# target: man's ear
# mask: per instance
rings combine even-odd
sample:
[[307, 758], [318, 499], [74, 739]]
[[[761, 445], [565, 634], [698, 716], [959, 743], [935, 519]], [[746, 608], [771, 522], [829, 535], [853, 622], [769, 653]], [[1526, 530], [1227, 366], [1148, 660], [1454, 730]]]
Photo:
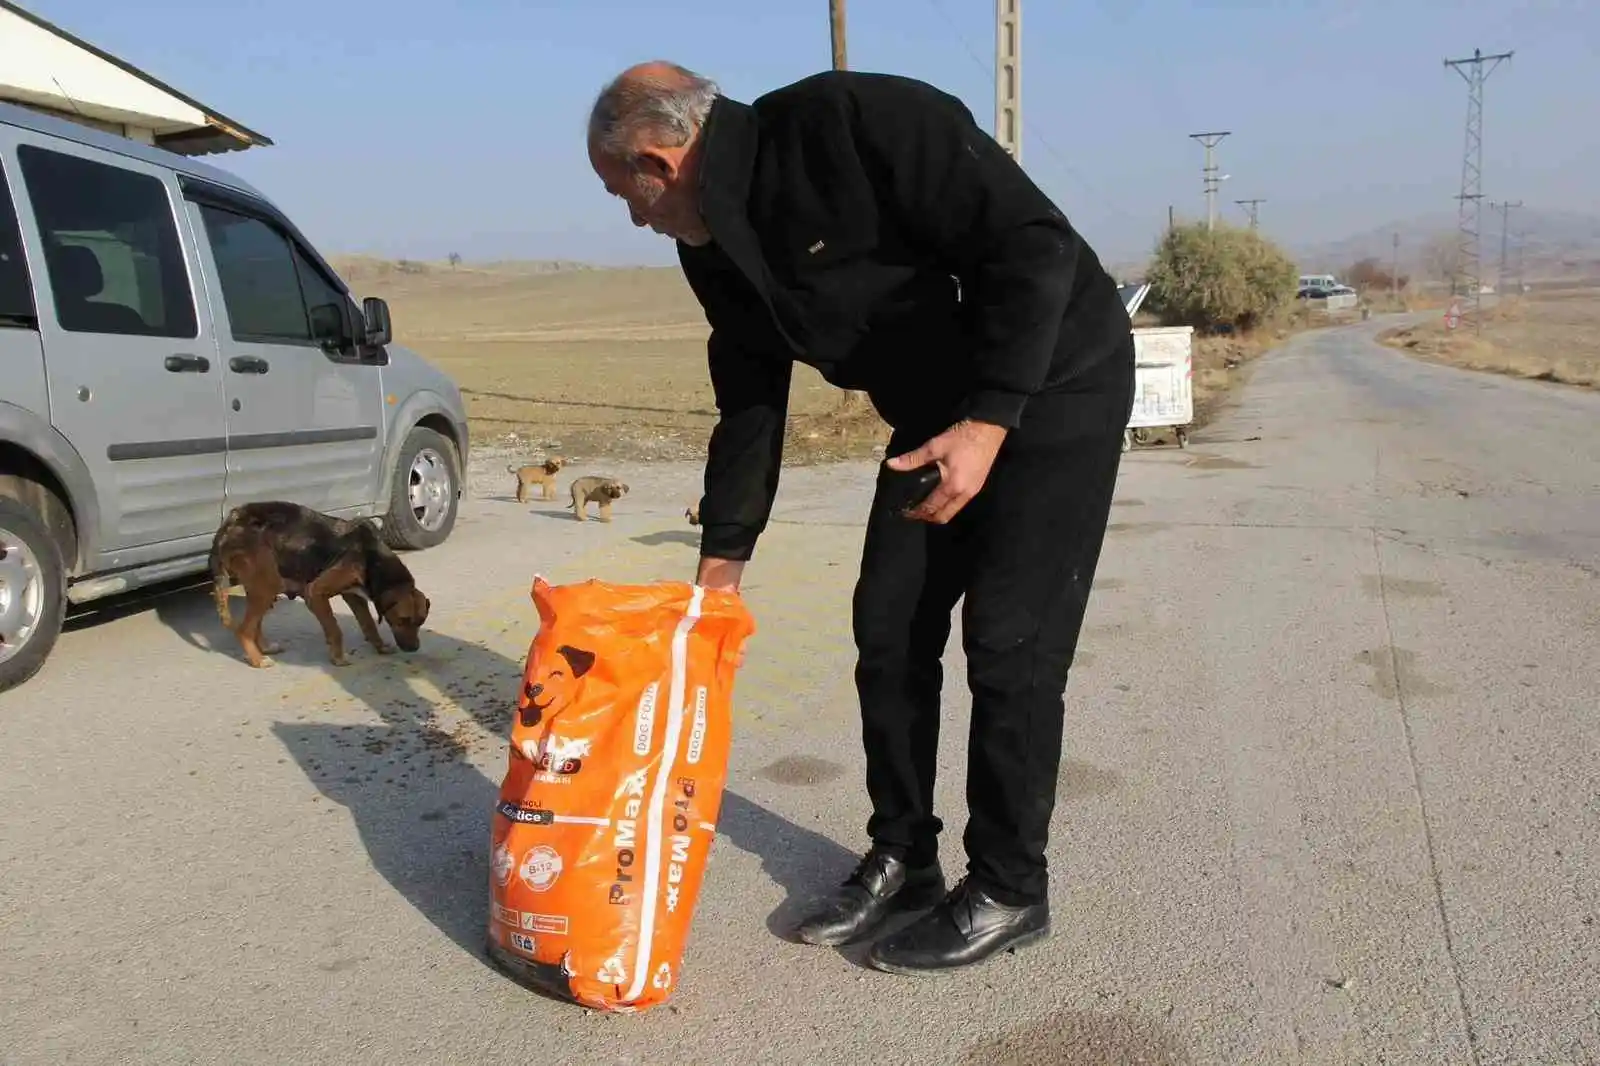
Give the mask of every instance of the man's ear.
[[646, 147], [639, 150], [634, 157], [634, 165], [642, 173], [650, 177], [661, 180], [671, 180], [676, 174], [679, 168], [677, 162], [657, 149], [650, 147]]

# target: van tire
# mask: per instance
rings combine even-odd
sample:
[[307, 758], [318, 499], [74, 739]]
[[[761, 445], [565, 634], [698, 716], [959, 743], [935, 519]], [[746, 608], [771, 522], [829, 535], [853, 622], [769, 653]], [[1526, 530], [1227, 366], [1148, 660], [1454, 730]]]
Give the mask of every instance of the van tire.
[[[389, 509], [382, 524], [383, 539], [392, 547], [403, 550], [421, 550], [436, 546], [449, 537], [457, 518], [462, 482], [459, 460], [453, 443], [440, 433], [423, 426], [414, 426], [405, 438], [392, 478]], [[412, 502], [414, 472], [419, 468], [427, 474], [417, 479], [422, 492], [427, 492], [429, 478], [435, 478], [431, 486], [443, 495], [443, 511], [431, 529], [420, 521]]]
[[44, 593], [35, 629], [20, 649], [0, 663], [0, 693], [20, 686], [39, 671], [53, 649], [61, 632], [66, 608], [64, 569], [60, 549], [42, 517], [31, 508], [10, 496], [0, 495], [0, 529], [20, 541], [20, 548], [28, 553], [37, 565]]

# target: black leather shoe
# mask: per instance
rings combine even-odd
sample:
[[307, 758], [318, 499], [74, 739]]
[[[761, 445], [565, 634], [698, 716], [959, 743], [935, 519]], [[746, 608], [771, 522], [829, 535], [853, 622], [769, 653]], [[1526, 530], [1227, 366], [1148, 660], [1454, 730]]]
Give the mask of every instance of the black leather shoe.
[[884, 920], [897, 912], [925, 909], [936, 904], [945, 895], [945, 881], [938, 863], [912, 868], [896, 856], [874, 848], [869, 850], [848, 879], [829, 897], [823, 900], [797, 924], [796, 935], [804, 943], [833, 946], [846, 943], [868, 934]]
[[975, 965], [1004, 950], [1012, 950], [1039, 941], [1050, 934], [1048, 903], [1019, 906], [1003, 905], [965, 879], [938, 906], [906, 928], [874, 944], [867, 959], [876, 968], [893, 974], [912, 975], [946, 971]]

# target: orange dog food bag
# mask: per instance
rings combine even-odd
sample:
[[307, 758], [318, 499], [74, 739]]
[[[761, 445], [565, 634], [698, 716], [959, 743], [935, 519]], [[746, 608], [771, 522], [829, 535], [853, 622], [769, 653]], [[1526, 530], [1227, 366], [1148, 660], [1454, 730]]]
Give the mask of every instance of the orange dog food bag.
[[733, 687], [740, 650], [756, 627], [738, 596], [682, 582], [619, 586], [594, 580], [556, 587], [536, 576], [531, 593], [542, 623], [529, 649], [491, 834], [488, 951], [494, 962], [513, 976], [585, 1006], [606, 1011], [635, 1012], [665, 1002], [675, 985], [715, 830], [728, 765]]

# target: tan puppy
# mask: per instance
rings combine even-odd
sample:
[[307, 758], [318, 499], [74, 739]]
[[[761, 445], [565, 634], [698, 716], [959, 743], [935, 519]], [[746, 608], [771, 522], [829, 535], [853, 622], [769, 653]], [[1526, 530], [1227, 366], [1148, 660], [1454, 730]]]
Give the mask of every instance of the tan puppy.
[[507, 466], [507, 472], [514, 474], [517, 480], [516, 498], [519, 503], [527, 502], [533, 485], [539, 485], [541, 492], [541, 500], [552, 500], [556, 498], [556, 483], [555, 476], [566, 464], [566, 459], [556, 456], [547, 459], [542, 465]]
[[700, 525], [699, 505], [697, 503], [685, 510], [685, 516], [691, 526], [696, 527]]
[[597, 502], [600, 521], [609, 523], [611, 519], [611, 503], [629, 492], [627, 485], [613, 478], [602, 476], [586, 476], [574, 480], [571, 487], [572, 501], [571, 506], [578, 521], [587, 521], [586, 509], [589, 502]]

